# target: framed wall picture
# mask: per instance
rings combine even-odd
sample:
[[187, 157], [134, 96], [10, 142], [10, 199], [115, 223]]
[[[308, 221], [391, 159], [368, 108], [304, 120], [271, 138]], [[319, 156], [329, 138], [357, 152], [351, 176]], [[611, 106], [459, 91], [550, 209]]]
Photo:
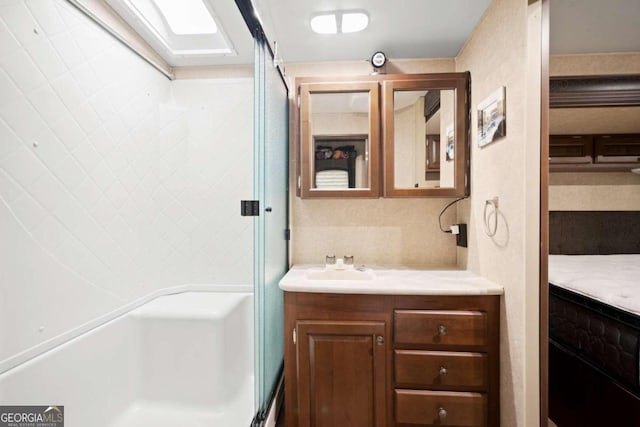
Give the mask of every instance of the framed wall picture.
[[506, 104], [505, 87], [503, 86], [492, 94], [479, 104], [477, 108], [478, 122], [478, 146], [483, 147], [506, 135]]

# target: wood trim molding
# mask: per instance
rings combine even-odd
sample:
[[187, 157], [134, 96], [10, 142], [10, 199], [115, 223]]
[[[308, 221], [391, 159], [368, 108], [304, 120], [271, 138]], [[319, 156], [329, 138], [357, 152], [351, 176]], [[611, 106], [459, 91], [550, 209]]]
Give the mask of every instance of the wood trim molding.
[[614, 106], [640, 106], [640, 74], [632, 74], [628, 75], [575, 76], [559, 76], [550, 78], [550, 108], [589, 107]]
[[550, 86], [549, 70], [550, 60], [550, 0], [542, 0], [541, 7], [541, 74], [540, 123], [540, 231], [539, 302], [539, 346], [540, 350], [539, 361], [540, 366], [539, 370], [540, 374], [539, 395], [540, 403], [539, 407], [540, 427], [548, 426], [548, 415], [549, 345], [549, 295], [548, 272], [549, 237], [549, 146]]

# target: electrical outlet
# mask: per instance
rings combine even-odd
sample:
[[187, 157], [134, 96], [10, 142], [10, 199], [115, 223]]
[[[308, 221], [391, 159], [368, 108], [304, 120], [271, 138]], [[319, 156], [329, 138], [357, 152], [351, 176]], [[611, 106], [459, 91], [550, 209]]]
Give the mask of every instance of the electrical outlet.
[[457, 246], [463, 247], [467, 248], [467, 224], [457, 224], [458, 229], [459, 233], [457, 234], [456, 235], [456, 242]]

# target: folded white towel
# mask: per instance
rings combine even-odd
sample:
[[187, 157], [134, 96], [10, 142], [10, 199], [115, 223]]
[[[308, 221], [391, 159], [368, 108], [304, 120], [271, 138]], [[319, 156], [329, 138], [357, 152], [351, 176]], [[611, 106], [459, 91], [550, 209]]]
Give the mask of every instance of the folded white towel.
[[342, 189], [349, 188], [349, 181], [348, 172], [343, 170], [324, 170], [316, 173], [316, 189]]

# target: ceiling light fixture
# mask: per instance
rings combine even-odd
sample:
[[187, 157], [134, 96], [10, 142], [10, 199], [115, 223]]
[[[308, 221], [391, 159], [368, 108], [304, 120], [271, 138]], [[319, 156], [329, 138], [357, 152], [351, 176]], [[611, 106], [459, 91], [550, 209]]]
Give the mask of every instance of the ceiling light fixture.
[[332, 14], [327, 14], [317, 15], [311, 18], [310, 24], [313, 31], [319, 34], [337, 34], [337, 23], [335, 14], [331, 13]]
[[368, 25], [369, 20], [368, 15], [362, 12], [351, 12], [342, 14], [341, 31], [343, 33], [349, 33], [358, 32], [364, 30]]
[[367, 14], [363, 11], [335, 11], [331, 12], [326, 12], [313, 16], [309, 22], [313, 31], [319, 34], [325, 34], [350, 33], [358, 32], [363, 30], [368, 26], [369, 18]]

